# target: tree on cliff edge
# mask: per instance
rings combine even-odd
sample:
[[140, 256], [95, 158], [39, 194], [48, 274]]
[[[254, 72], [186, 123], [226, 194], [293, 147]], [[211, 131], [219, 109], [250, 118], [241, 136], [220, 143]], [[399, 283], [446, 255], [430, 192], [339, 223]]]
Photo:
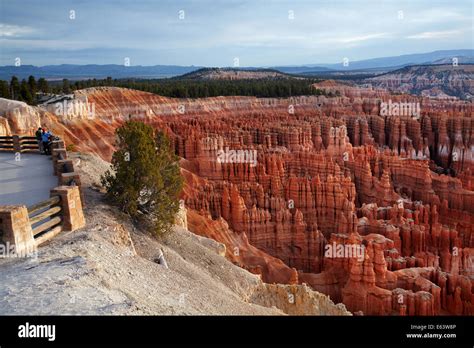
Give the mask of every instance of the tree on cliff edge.
[[101, 180], [107, 191], [106, 196], [111, 202], [121, 207], [124, 212], [128, 214], [135, 220], [144, 222], [153, 229], [156, 234], [160, 235], [169, 231], [174, 221], [175, 216], [179, 209], [179, 195], [183, 186], [183, 180], [180, 174], [178, 159], [171, 150], [170, 141], [162, 131], [155, 133], [153, 128], [141, 122], [129, 121], [116, 130], [117, 141], [116, 145], [117, 149], [112, 158], [112, 172], [108, 171], [102, 176]]

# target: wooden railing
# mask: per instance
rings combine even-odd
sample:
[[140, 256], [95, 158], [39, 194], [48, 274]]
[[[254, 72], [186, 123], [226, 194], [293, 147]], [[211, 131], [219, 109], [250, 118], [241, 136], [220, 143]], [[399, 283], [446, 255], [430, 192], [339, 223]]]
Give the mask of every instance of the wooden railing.
[[19, 152], [39, 152], [39, 148], [37, 140], [34, 136], [22, 136], [14, 135], [12, 136], [0, 136], [0, 151]]
[[39, 152], [39, 148], [37, 139], [33, 136], [23, 136], [19, 138], [20, 142], [20, 152], [26, 152], [24, 151], [35, 152]]
[[11, 136], [0, 136], [0, 151], [14, 151], [13, 142], [13, 137]]
[[60, 204], [60, 196], [54, 196], [46, 200], [28, 207], [28, 215], [36, 244], [38, 245], [62, 232], [62, 219], [61, 214], [62, 210]]

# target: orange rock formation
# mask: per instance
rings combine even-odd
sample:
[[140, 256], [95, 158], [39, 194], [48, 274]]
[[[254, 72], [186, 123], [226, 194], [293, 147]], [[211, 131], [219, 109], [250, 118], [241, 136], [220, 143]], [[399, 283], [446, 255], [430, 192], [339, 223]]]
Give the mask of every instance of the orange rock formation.
[[[87, 89], [75, 93], [95, 105], [95, 115], [69, 119], [34, 107], [34, 122], [22, 123], [23, 113], [32, 111], [24, 108], [17, 112], [3, 110], [0, 126], [4, 133], [31, 132], [41, 121], [81, 149], [110, 159], [113, 149], [115, 128], [130, 118], [144, 121], [166, 131], [172, 139], [186, 182], [183, 198], [188, 209], [188, 226], [193, 232], [213, 238], [225, 244], [228, 258], [271, 283], [305, 283], [345, 304], [350, 311], [373, 315], [407, 315], [474, 314], [474, 259], [473, 124], [474, 104], [466, 102], [427, 99], [405, 95], [392, 95], [382, 90], [363, 89], [326, 81], [316, 87], [338, 92], [337, 97], [311, 96], [286, 99], [260, 99], [249, 97], [223, 97], [194, 100], [169, 99], [142, 92], [116, 88]], [[380, 104], [387, 101], [420, 103], [421, 114], [417, 116], [380, 116]], [[363, 251], [362, 257], [344, 254], [329, 257], [326, 252], [333, 245], [347, 251], [353, 247]], [[222, 162], [221, 154], [235, 151]], [[254, 163], [249, 155], [253, 150], [257, 154]]]

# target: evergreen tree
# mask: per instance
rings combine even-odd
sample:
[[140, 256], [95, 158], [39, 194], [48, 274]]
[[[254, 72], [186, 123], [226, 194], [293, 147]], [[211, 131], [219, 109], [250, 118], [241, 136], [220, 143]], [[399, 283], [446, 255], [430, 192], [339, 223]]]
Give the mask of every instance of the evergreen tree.
[[70, 94], [72, 92], [71, 89], [70, 84], [68, 79], [63, 79], [62, 89], [62, 93], [66, 94]]
[[143, 221], [150, 225], [158, 236], [170, 230], [179, 207], [178, 196], [183, 186], [183, 182], [178, 164], [178, 159], [171, 150], [169, 140], [164, 133], [158, 131], [156, 138], [152, 127], [141, 122], [127, 121], [124, 125], [116, 130], [117, 141], [116, 143], [117, 149], [112, 158], [112, 173], [107, 171], [101, 180], [107, 191], [106, 197], [112, 202], [119, 206], [135, 220]]
[[[329, 95], [325, 92], [311, 86], [320, 80], [312, 78], [290, 79], [271, 79], [215, 80], [175, 79], [152, 79], [148, 80], [126, 79], [115, 79], [108, 77], [105, 79], [91, 79], [71, 83], [67, 80], [51, 82], [48, 89], [45, 79], [39, 79], [37, 90], [51, 90], [55, 93], [71, 93], [72, 90], [100, 86], [114, 86], [139, 90], [157, 94], [164, 96], [178, 98], [200, 98], [222, 96], [250, 96], [263, 97], [286, 98], [293, 96], [304, 95]], [[337, 96], [333, 92], [332, 97]]]
[[30, 92], [34, 98], [35, 100], [36, 96], [36, 93], [38, 89], [37, 88], [37, 84], [35, 79], [33, 75], [32, 77], [31, 74], [28, 79], [28, 87], [29, 85]]
[[0, 97], [4, 98], [11, 99], [10, 89], [7, 81], [0, 80]]
[[24, 79], [21, 81], [20, 90], [20, 96], [19, 100], [21, 100], [27, 103], [28, 104], [32, 105], [34, 100], [29, 87], [28, 83]]
[[38, 81], [38, 90], [44, 93], [49, 93], [49, 89], [48, 82], [43, 78], [39, 78]]
[[16, 76], [12, 76], [10, 83], [10, 90], [11, 98], [15, 100], [19, 100], [17, 99], [20, 98], [20, 84], [18, 79]]

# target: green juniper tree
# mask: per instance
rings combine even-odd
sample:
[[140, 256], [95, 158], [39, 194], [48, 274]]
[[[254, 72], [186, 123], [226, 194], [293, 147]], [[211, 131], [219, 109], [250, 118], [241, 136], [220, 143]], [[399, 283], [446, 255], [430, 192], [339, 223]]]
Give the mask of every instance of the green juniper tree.
[[183, 186], [183, 180], [181, 176], [177, 157], [172, 151], [169, 140], [163, 132], [155, 133], [152, 127], [141, 122], [129, 121], [116, 130], [117, 141], [116, 145], [117, 149], [112, 158], [112, 167], [113, 173], [107, 171], [101, 180], [107, 191], [106, 196], [109, 200], [119, 206], [135, 220], [145, 222], [152, 227], [157, 236], [169, 231], [179, 210], [179, 195]]

